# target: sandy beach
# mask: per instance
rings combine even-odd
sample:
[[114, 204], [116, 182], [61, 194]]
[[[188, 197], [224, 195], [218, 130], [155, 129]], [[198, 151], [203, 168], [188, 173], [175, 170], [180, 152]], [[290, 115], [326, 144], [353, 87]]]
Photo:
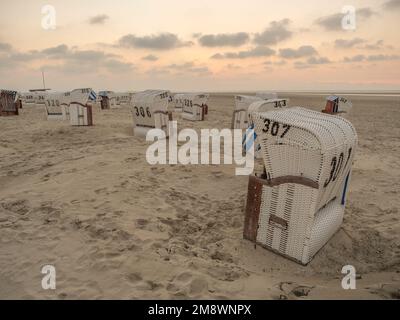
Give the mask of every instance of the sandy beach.
[[[145, 153], [149, 143], [132, 135], [132, 115], [129, 108], [106, 110], [94, 109], [94, 127], [71, 127], [68, 121], [46, 121], [44, 107], [24, 106], [19, 116], [0, 118], [0, 299], [295, 299], [400, 299], [400, 95], [389, 96], [351, 96], [353, 109], [349, 119], [358, 131], [359, 139], [344, 221], [340, 230], [307, 266], [300, 265], [244, 240], [242, 236], [248, 177], [235, 175], [235, 165], [161, 165], [151, 166], [146, 162]], [[211, 93], [208, 119], [203, 122], [190, 122], [175, 113], [179, 128], [229, 128], [234, 104], [233, 93]], [[290, 99], [290, 105], [322, 110], [324, 106], [324, 96], [288, 93], [279, 94]], [[45, 291], [41, 286], [41, 267], [48, 264], [55, 265], [57, 272], [57, 289]], [[356, 290], [343, 290], [341, 269], [345, 265], [354, 265], [358, 273]]]

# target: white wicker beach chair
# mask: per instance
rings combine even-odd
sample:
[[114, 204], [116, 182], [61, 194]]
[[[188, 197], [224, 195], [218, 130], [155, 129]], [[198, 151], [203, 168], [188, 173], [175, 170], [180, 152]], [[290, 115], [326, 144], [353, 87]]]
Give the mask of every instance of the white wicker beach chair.
[[32, 92], [24, 92], [23, 94], [22, 92], [21, 98], [23, 106], [31, 106], [35, 104], [34, 96]]
[[44, 106], [45, 104], [45, 97], [46, 93], [44, 92], [38, 91], [40, 92], [33, 92], [34, 96], [34, 103], [37, 107], [40, 106]]
[[47, 120], [68, 120], [69, 116], [70, 94], [69, 92], [64, 93], [45, 93], [45, 108], [46, 112]]
[[346, 196], [357, 139], [357, 134], [351, 123], [342, 117], [329, 115], [297, 107], [265, 112], [256, 112], [251, 115], [261, 146], [265, 172], [261, 177], [251, 176], [249, 182], [244, 233], [244, 237], [274, 251], [303, 264], [307, 264], [340, 227], [343, 218]]
[[115, 102], [116, 108], [129, 106], [130, 104], [132, 94], [131, 94], [128, 92], [118, 92], [116, 93], [115, 94]]
[[16, 91], [4, 90], [0, 90], [0, 116], [4, 116], [17, 115], [19, 114], [19, 107], [18, 96]]
[[162, 129], [168, 138], [169, 132], [169, 120], [172, 120], [172, 115], [168, 111], [169, 91], [159, 90], [148, 90], [134, 94], [131, 102], [134, 125], [134, 136], [146, 137], [148, 131], [155, 128]]
[[259, 97], [253, 96], [239, 95], [237, 95], [233, 98], [235, 98], [235, 108], [233, 113], [232, 120], [231, 128], [234, 129], [247, 129], [249, 125], [248, 124], [248, 109], [251, 104], [257, 101], [263, 101], [263, 99]]
[[76, 126], [92, 126], [93, 124], [92, 105], [96, 102], [97, 96], [95, 92], [90, 88], [85, 88], [81, 89], [76, 89], [70, 92], [70, 104], [69, 108], [70, 114], [70, 121], [71, 125]]
[[184, 103], [183, 98], [184, 94], [178, 94], [180, 93], [173, 95], [172, 102], [174, 107], [174, 111], [177, 112], [181, 112], [183, 111], [183, 107]]
[[[251, 115], [255, 112], [264, 112], [286, 108], [288, 105], [288, 99], [272, 99], [268, 100], [259, 100], [254, 102], [248, 107], [247, 116], [248, 118], [246, 122], [249, 128], [254, 129], [254, 124]], [[248, 145], [254, 143], [254, 154], [256, 159], [261, 159], [262, 156], [261, 151], [261, 146], [258, 140], [257, 133], [252, 136], [248, 136], [248, 131], [246, 131], [245, 134], [246, 135], [243, 139], [243, 146], [246, 152], [248, 151]]]
[[187, 120], [196, 121], [203, 121], [208, 113], [208, 107], [207, 103], [209, 98], [209, 94], [199, 93], [187, 93], [183, 94], [177, 94], [183, 106], [182, 111], [182, 118]]

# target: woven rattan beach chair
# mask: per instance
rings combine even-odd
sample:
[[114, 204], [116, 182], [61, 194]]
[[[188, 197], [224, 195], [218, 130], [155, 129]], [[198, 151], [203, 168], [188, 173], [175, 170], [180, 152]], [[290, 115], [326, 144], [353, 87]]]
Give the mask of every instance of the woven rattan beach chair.
[[250, 176], [249, 181], [244, 232], [245, 238], [303, 264], [307, 264], [340, 227], [343, 219], [346, 197], [357, 140], [357, 134], [351, 123], [342, 117], [329, 115], [297, 107], [265, 112], [256, 112], [251, 115], [261, 147], [265, 171], [261, 177]]
[[257, 101], [262, 101], [263, 99], [259, 97], [253, 96], [239, 95], [234, 96], [235, 102], [235, 108], [232, 117], [231, 129], [247, 129], [248, 127], [248, 109], [251, 104]]
[[5, 116], [18, 115], [19, 113], [19, 105], [18, 96], [16, 91], [4, 90], [0, 90], [0, 116]]
[[147, 91], [140, 92], [133, 95], [131, 103], [134, 126], [134, 136], [146, 137], [148, 131], [155, 128], [162, 129], [168, 138], [169, 132], [169, 121], [172, 120], [172, 114], [168, 112], [169, 91], [161, 90], [145, 90]]
[[[288, 99], [272, 99], [268, 100], [259, 100], [252, 103], [248, 108], [247, 115], [248, 119], [247, 120], [247, 124], [250, 129], [254, 129], [254, 123], [252, 119], [251, 114], [255, 112], [265, 112], [285, 108], [288, 106]], [[254, 154], [256, 159], [260, 159], [262, 157], [261, 152], [261, 146], [258, 140], [257, 134], [255, 131], [253, 136], [249, 135], [248, 129], [244, 134], [243, 142], [243, 146], [247, 153], [249, 144], [254, 143]]]
[[184, 94], [178, 93], [173, 96], [173, 100], [174, 110], [176, 112], [181, 112], [183, 111], [184, 101]]
[[70, 104], [69, 108], [70, 114], [70, 121], [71, 125], [76, 126], [92, 126], [93, 124], [92, 105], [96, 102], [97, 96], [95, 92], [90, 88], [85, 88], [81, 89], [76, 89], [70, 92]]
[[69, 117], [70, 94], [70, 93], [69, 92], [65, 93], [45, 93], [45, 108], [46, 112], [47, 120], [67, 120]]
[[184, 94], [179, 94], [178, 96], [183, 105], [182, 110], [182, 118], [187, 120], [196, 121], [203, 121], [208, 113], [208, 107], [207, 103], [209, 98], [209, 94], [199, 93], [186, 93]]
[[115, 107], [117, 108], [122, 107], [126, 107], [130, 105], [131, 97], [132, 95], [128, 92], [119, 92], [115, 93]]

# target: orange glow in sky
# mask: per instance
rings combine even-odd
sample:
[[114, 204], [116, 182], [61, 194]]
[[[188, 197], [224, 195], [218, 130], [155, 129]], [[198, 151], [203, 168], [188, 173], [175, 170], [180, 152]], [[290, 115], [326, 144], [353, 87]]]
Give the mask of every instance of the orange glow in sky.
[[[0, 88], [24, 90], [41, 86], [41, 70], [45, 71], [48, 86], [56, 90], [67, 90], [77, 87], [89, 87], [119, 91], [158, 88], [182, 91], [297, 90], [397, 90], [400, 86], [400, 48], [398, 31], [400, 26], [400, 0], [346, 1], [333, 0], [329, 2], [284, 0], [278, 1], [253, 0], [245, 1], [209, 0], [197, 1], [169, 0], [62, 1], [58, 0], [43, 1], [1, 0], [0, 5]], [[342, 22], [346, 16], [351, 27], [344, 28]], [[355, 10], [354, 20], [351, 11], [344, 9], [351, 5]], [[46, 5], [50, 5], [54, 12], [48, 11]]]

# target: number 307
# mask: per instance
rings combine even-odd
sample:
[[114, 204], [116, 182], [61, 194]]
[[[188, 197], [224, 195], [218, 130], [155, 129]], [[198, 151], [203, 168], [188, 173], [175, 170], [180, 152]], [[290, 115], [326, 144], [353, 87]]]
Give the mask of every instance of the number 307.
[[280, 132], [280, 138], [283, 138], [288, 132], [291, 126], [286, 124], [283, 124], [283, 125], [278, 122], [272, 122], [272, 121], [268, 119], [264, 119], [264, 127], [262, 131], [265, 133], [269, 133], [273, 136], [277, 136]]

